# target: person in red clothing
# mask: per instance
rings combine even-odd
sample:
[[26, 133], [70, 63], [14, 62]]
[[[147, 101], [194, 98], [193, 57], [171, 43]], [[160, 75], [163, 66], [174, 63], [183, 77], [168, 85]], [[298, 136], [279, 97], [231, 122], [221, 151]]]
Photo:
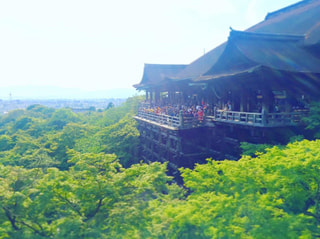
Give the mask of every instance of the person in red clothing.
[[204, 114], [202, 109], [200, 108], [199, 108], [197, 113], [198, 115], [198, 119], [201, 123], [202, 122]]

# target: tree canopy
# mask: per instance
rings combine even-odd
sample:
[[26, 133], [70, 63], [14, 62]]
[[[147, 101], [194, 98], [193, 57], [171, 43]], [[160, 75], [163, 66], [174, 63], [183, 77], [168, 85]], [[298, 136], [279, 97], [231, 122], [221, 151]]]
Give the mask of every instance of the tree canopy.
[[206, 164], [196, 164], [194, 168], [180, 168], [183, 185], [177, 185], [167, 173], [167, 164], [158, 162], [150, 163], [140, 162], [136, 151], [139, 133], [132, 117], [138, 99], [129, 99], [127, 103], [120, 107], [112, 107], [106, 110], [75, 114], [70, 109], [56, 110], [36, 105], [24, 110], [12, 112], [0, 118], [0, 239], [9, 238], [315, 238], [320, 236], [320, 140], [300, 140], [281, 147], [265, 145], [253, 149], [260, 151], [256, 154], [250, 145], [244, 143], [245, 154], [237, 161], [208, 159]]

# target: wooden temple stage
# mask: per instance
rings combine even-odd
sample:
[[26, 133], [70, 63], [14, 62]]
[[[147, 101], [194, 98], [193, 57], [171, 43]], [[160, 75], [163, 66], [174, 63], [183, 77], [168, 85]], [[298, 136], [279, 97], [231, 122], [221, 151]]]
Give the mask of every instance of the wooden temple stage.
[[[146, 161], [168, 161], [174, 165], [191, 167], [197, 162], [203, 162], [206, 158], [211, 157], [217, 160], [230, 159], [236, 160], [241, 156], [240, 142], [279, 144], [287, 144], [290, 137], [305, 134], [305, 126], [301, 125], [302, 118], [307, 116], [311, 103], [320, 101], [320, 0], [303, 0], [284, 8], [268, 14], [263, 21], [243, 31], [238, 31], [231, 28], [228, 40], [189, 64], [145, 64], [142, 80], [134, 86], [137, 90], [146, 92], [145, 106], [141, 106], [135, 118], [138, 122], [141, 139], [141, 157]], [[187, 116], [191, 109], [194, 117]], [[195, 117], [198, 112], [202, 113], [201, 117]]]
[[134, 118], [139, 122], [139, 126], [141, 145], [141, 154], [143, 159], [147, 161], [160, 161], [164, 162], [168, 161], [180, 166], [190, 166], [195, 162], [199, 162], [204, 161], [207, 157], [212, 157], [218, 160], [222, 160], [226, 158], [236, 160], [240, 155], [239, 142], [244, 141], [255, 143], [264, 143], [270, 140], [266, 139], [271, 132], [273, 136], [282, 129], [297, 128], [301, 122], [301, 118], [307, 115], [307, 112], [273, 113], [266, 114], [258, 113], [229, 111], [217, 110], [214, 115], [205, 116], [201, 121], [196, 117], [189, 117], [183, 116], [182, 112], [177, 116], [173, 116], [151, 112], [147, 112], [140, 109]]

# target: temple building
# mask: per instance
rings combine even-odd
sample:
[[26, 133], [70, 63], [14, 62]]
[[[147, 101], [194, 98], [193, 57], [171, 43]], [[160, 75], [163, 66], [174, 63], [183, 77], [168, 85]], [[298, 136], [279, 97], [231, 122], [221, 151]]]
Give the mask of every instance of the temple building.
[[244, 31], [238, 31], [231, 28], [228, 41], [217, 47], [188, 65], [145, 64], [142, 80], [135, 88], [146, 92], [146, 98], [135, 118], [139, 123], [139, 128], [141, 135], [141, 153], [145, 160], [169, 161], [182, 166], [210, 157], [218, 159], [236, 159], [239, 154], [239, 143], [244, 141], [255, 143], [285, 143], [288, 139], [288, 130], [294, 134], [300, 132], [301, 117], [307, 116], [310, 102], [320, 100], [320, 0], [305, 0], [268, 14], [263, 21]]

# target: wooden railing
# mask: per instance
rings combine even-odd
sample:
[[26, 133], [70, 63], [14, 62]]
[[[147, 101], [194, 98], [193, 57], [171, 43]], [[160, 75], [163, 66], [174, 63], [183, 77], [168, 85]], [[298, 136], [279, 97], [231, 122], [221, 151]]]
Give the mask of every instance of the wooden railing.
[[197, 127], [201, 125], [203, 125], [204, 121], [199, 121], [197, 118], [193, 117], [187, 117], [182, 115], [182, 111], [178, 116], [172, 116], [160, 113], [150, 112], [142, 110], [141, 110], [139, 111], [138, 112], [137, 117], [140, 118], [157, 123], [158, 124], [171, 127], [177, 129], [184, 129], [188, 128]]
[[243, 112], [231, 111], [216, 110], [215, 114], [214, 115], [214, 121], [225, 122], [231, 122], [241, 124], [250, 124], [255, 125], [262, 124], [262, 114], [256, 113]]
[[137, 116], [146, 120], [152, 121], [162, 125], [166, 125], [172, 127], [177, 128], [179, 127], [181, 123], [179, 117], [171, 116], [163, 114], [158, 114], [153, 112], [149, 112], [141, 110], [140, 112], [139, 110]]
[[303, 117], [307, 116], [308, 112], [304, 111], [305, 112], [299, 112], [281, 113], [269, 113], [267, 116], [266, 124], [269, 125], [273, 126], [282, 125], [296, 125], [300, 123], [301, 123], [302, 117]]
[[195, 117], [189, 117], [183, 116], [182, 112], [180, 112], [179, 116], [172, 116], [164, 114], [160, 114], [153, 112], [142, 110], [140, 110], [135, 118], [150, 121], [157, 124], [170, 127], [174, 129], [184, 129], [203, 126], [206, 125], [210, 126], [210, 123], [220, 122], [227, 123], [245, 125], [249, 126], [264, 127], [271, 127], [292, 126], [296, 125], [300, 123], [303, 116], [306, 116], [307, 112], [274, 113], [263, 114], [261, 113], [246, 112], [230, 111], [216, 110], [213, 116], [206, 116], [202, 121]]
[[245, 112], [229, 111], [217, 110], [214, 115], [213, 121], [220, 122], [226, 122], [230, 123], [248, 125], [264, 127], [292, 126], [297, 124], [301, 122], [301, 118], [307, 115], [307, 112], [301, 112], [279, 113], [267, 113], [269, 114], [257, 113]]

